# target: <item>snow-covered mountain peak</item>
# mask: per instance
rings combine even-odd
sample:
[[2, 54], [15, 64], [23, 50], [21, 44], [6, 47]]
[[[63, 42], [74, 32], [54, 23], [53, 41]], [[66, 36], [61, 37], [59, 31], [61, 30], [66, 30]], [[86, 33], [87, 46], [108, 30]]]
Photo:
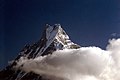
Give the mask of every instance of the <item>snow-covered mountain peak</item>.
[[19, 54], [5, 69], [0, 72], [0, 80], [43, 80], [40, 75], [39, 75], [32, 73], [27, 73], [23, 71], [19, 70], [14, 70], [13, 67], [16, 66], [17, 62], [22, 58], [31, 59], [33, 59], [37, 57], [46, 55], [51, 54], [55, 51], [58, 50], [69, 49], [73, 49], [80, 48], [80, 46], [74, 43], [70, 40], [68, 35], [66, 33], [62, 28], [60, 24], [56, 24], [52, 26], [47, 24], [46, 24], [45, 28], [46, 27], [40, 40], [37, 42], [31, 45], [27, 45], [21, 50]]
[[[49, 40], [50, 41], [54, 40], [54, 43], [58, 43], [56, 45], [56, 50], [57, 48], [60, 49], [61, 49], [60, 46], [61, 43], [62, 49], [67, 48], [72, 48], [72, 45], [76, 45], [77, 48], [78, 46], [72, 42], [69, 38], [69, 37], [66, 33], [62, 28], [60, 24], [56, 24], [52, 26], [48, 25], [49, 26], [46, 30], [46, 37], [48, 41], [49, 44]], [[58, 47], [59, 45], [59, 48]]]

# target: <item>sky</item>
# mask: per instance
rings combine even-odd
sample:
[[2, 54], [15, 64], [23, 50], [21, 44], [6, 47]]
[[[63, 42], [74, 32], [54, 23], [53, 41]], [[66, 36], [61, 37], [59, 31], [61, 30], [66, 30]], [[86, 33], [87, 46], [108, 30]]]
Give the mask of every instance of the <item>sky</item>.
[[19, 53], [22, 48], [27, 44], [31, 44], [39, 40], [43, 31], [45, 27], [46, 22], [47, 23], [52, 25], [57, 23], [61, 24], [63, 28], [67, 33], [70, 37], [72, 41], [82, 46], [97, 46], [103, 49], [105, 49], [109, 39], [113, 38], [117, 38], [120, 37], [120, 1], [118, 0], [1, 0], [0, 3], [0, 10], [1, 8], [0, 17], [0, 64], [0, 68], [1, 68], [5, 67], [8, 63], [8, 61], [15, 59], [15, 58]]

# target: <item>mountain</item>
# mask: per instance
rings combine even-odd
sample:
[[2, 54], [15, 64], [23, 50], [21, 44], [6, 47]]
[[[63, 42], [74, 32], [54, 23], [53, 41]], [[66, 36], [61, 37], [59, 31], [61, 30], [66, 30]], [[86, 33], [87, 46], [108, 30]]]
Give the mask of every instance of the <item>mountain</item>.
[[80, 48], [80, 46], [72, 42], [69, 38], [69, 37], [63, 29], [62, 29], [60, 24], [56, 24], [52, 26], [47, 24], [46, 24], [45, 28], [46, 27], [40, 40], [37, 42], [31, 45], [25, 45], [25, 47], [21, 50], [19, 54], [14, 60], [10, 62], [8, 66], [4, 69], [0, 71], [0, 80], [47, 80], [45, 79], [41, 76], [32, 72], [27, 73], [21, 70], [17, 69], [17, 70], [13, 68], [16, 64], [18, 60], [22, 57], [28, 58], [29, 59], [33, 59], [39, 56], [43, 56], [46, 55], [51, 54], [55, 51], [58, 50], [62, 50], [67, 48], [68, 49], [75, 49]]

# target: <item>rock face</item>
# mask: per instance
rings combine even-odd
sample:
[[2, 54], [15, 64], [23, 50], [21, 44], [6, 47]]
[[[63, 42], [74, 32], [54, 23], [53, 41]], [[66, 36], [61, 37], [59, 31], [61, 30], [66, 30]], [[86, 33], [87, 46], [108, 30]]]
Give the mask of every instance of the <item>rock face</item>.
[[53, 54], [51, 53], [57, 50], [62, 50], [67, 48], [68, 49], [75, 49], [80, 48], [80, 46], [72, 42], [69, 38], [69, 37], [63, 29], [62, 29], [60, 24], [56, 24], [52, 26], [51, 26], [47, 24], [46, 23], [46, 28], [43, 33], [42, 38], [37, 42], [32, 45], [27, 45], [21, 50], [19, 54], [15, 59], [14, 61], [10, 61], [12, 62], [4, 69], [0, 71], [0, 80], [47, 80], [45, 79], [41, 76], [31, 72], [29, 73], [24, 72], [24, 71], [19, 70], [15, 70], [14, 71], [13, 66], [15, 66], [17, 62], [21, 57], [25, 57], [29, 59], [32, 58], [32, 59], [37, 57], [39, 56], [43, 56], [49, 54]]

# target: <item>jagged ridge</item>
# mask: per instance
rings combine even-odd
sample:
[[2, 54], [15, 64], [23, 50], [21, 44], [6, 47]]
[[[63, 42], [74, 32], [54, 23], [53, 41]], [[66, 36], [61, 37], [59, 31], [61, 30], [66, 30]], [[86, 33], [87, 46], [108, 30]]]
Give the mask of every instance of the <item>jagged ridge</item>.
[[17, 61], [22, 57], [30, 58], [34, 58], [39, 56], [43, 56], [49, 54], [53, 54], [51, 53], [57, 50], [68, 49], [75, 49], [80, 47], [80, 46], [72, 42], [69, 38], [69, 37], [63, 29], [62, 29], [60, 24], [56, 24], [53, 26], [49, 26], [51, 25], [46, 24], [46, 28], [43, 33], [42, 38], [37, 42], [32, 45], [26, 45], [20, 52], [17, 58], [11, 62], [12, 63], [8, 65], [4, 70], [0, 71], [0, 80], [2, 79], [3, 80], [34, 80], [32, 79], [37, 80], [43, 80], [41, 76], [33, 73], [32, 72], [30, 73], [26, 73], [20, 70], [15, 70], [14, 71], [13, 66], [15, 66]]

